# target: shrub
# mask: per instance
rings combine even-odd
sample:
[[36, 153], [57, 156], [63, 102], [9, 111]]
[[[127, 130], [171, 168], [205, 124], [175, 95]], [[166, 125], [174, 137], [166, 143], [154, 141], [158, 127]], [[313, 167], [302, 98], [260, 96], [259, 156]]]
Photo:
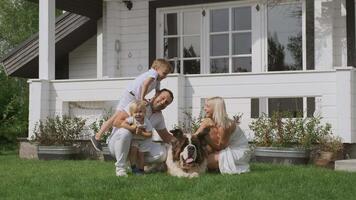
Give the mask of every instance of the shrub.
[[68, 116], [57, 116], [53, 118], [49, 117], [44, 121], [40, 121], [36, 124], [34, 132], [35, 136], [34, 140], [38, 142], [39, 144], [48, 146], [53, 145], [72, 145], [75, 139], [78, 139], [84, 127], [86, 120], [78, 117], [73, 118]]
[[308, 149], [314, 144], [318, 143], [319, 139], [324, 136], [332, 134], [331, 125], [327, 123], [324, 125], [321, 124], [321, 117], [301, 118], [293, 118], [289, 113], [274, 112], [270, 118], [264, 113], [258, 118], [250, 123], [249, 127], [255, 133], [254, 141], [257, 146], [286, 147], [300, 147]]
[[[98, 119], [89, 125], [89, 127], [94, 133], [95, 134], [99, 131], [104, 122], [108, 120], [113, 114], [113, 113], [112, 109], [108, 109], [110, 110], [105, 110], [104, 114]], [[111, 133], [113, 128], [111, 127], [109, 130], [102, 135], [101, 140], [105, 142], [107, 138]]]
[[191, 112], [185, 111], [183, 113], [184, 115], [183, 122], [179, 122], [179, 123], [174, 125], [173, 127], [174, 129], [177, 128], [181, 129], [183, 132], [184, 133], [195, 133], [199, 127], [201, 122], [203, 118], [201, 114], [197, 117], [193, 117]]

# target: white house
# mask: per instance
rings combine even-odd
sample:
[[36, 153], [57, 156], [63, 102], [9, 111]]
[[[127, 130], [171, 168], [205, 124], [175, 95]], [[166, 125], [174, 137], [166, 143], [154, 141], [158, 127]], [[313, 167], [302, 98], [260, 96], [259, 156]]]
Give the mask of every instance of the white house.
[[[134, 77], [147, 70], [154, 59], [164, 57], [170, 60], [175, 67], [175, 72], [162, 82], [162, 86], [171, 89], [175, 95], [174, 102], [164, 111], [167, 127], [171, 127], [184, 117], [183, 111], [191, 111], [195, 117], [199, 115], [205, 98], [213, 96], [222, 96], [226, 99], [229, 114], [244, 113], [241, 125], [249, 134], [248, 123], [262, 113], [270, 113], [277, 110], [288, 110], [294, 112], [302, 112], [305, 117], [321, 113], [325, 122], [331, 123], [336, 134], [342, 137], [344, 143], [356, 143], [356, 101], [355, 1], [349, 0], [150, 0], [39, 0], [40, 12], [40, 21], [39, 34], [30, 38], [3, 58], [2, 62], [8, 75], [29, 78], [30, 92], [29, 138], [36, 121], [50, 115], [59, 114], [77, 115], [93, 120], [103, 112], [103, 108], [107, 108], [116, 104], [124, 88]], [[55, 4], [58, 9], [69, 11], [54, 20]]]

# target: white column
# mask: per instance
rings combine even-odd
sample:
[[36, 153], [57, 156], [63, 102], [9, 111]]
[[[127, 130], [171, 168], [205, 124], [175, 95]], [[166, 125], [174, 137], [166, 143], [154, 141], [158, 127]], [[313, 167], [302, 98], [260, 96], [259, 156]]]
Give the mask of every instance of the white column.
[[32, 139], [33, 136], [34, 138], [34, 129], [39, 120], [45, 120], [48, 115], [49, 117], [49, 82], [46, 80], [40, 80], [36, 79], [38, 80], [30, 80], [28, 81], [29, 85], [29, 124], [28, 135], [28, 139]]
[[39, 0], [39, 79], [50, 80], [55, 79], [55, 0]]
[[97, 79], [102, 79], [103, 77], [103, 21], [104, 20], [100, 19], [97, 24]]
[[120, 40], [120, 10], [125, 4], [122, 3], [122, 1], [114, 0], [105, 0], [103, 3], [103, 10], [104, 8], [103, 15], [102, 30], [103, 38], [102, 36], [103, 44], [103, 65], [102, 74], [103, 78], [108, 78], [117, 77], [119, 73], [119, 58], [120, 42], [116, 42]]
[[353, 69], [350, 67], [340, 68], [336, 68], [336, 99], [337, 125], [336, 130], [336, 134], [342, 137], [344, 143], [350, 143], [356, 141], [351, 141], [352, 137], [352, 111], [351, 113], [352, 107], [352, 81]]
[[183, 116], [183, 111], [187, 111], [185, 108], [185, 76], [181, 74], [175, 74], [171, 75], [162, 81], [161, 85], [161, 89], [166, 88], [172, 91], [174, 98], [173, 102], [165, 109], [163, 110], [163, 114], [165, 118], [165, 120], [166, 126], [168, 130], [172, 129], [174, 125], [177, 125], [179, 121], [183, 123], [184, 114]]

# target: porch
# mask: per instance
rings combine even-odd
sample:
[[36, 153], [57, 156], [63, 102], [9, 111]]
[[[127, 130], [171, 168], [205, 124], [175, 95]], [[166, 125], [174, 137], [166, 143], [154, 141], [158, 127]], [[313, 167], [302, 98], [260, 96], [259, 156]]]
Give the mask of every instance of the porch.
[[[229, 116], [239, 113], [243, 113], [241, 126], [251, 138], [252, 134], [248, 127], [255, 114], [269, 113], [268, 98], [303, 98], [302, 106], [305, 118], [307, 114], [307, 98], [315, 98], [314, 115], [320, 114], [325, 122], [331, 123], [335, 133], [343, 138], [343, 143], [356, 143], [356, 132], [354, 123], [356, 110], [355, 74], [355, 69], [346, 67], [333, 70], [319, 71], [299, 71], [277, 72], [249, 73], [215, 74], [194, 75], [172, 74], [162, 82], [162, 88], [169, 88], [174, 94], [175, 98], [172, 104], [163, 111], [167, 128], [171, 128], [185, 117], [182, 111], [191, 111], [193, 116], [199, 116], [205, 98], [213, 96], [221, 96], [226, 100]], [[89, 79], [55, 80], [30, 80], [30, 117], [29, 138], [33, 135], [32, 131], [36, 122], [43, 117], [55, 114], [59, 115], [66, 114], [80, 116], [92, 120], [101, 115], [104, 109], [110, 107], [114, 109], [122, 92], [130, 81], [135, 78], [129, 77], [125, 78]], [[257, 104], [251, 102], [258, 99]]]

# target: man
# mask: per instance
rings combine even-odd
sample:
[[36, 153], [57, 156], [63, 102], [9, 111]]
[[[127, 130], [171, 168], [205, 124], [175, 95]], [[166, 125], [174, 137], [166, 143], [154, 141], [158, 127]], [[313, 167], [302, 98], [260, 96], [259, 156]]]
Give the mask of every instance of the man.
[[[122, 111], [117, 115], [114, 121], [114, 128], [110, 137], [108, 146], [111, 154], [115, 157], [117, 162], [115, 163], [117, 176], [127, 176], [126, 169], [125, 169], [127, 157], [129, 152], [130, 146], [131, 141], [133, 134], [136, 130], [129, 130], [121, 127], [122, 122], [129, 116], [128, 106], [125, 110], [126, 112]], [[146, 116], [151, 123], [153, 128], [157, 131], [158, 135], [162, 138], [163, 142], [168, 143], [175, 139], [167, 130], [164, 122], [164, 118], [161, 111], [167, 107], [168, 105], [172, 103], [174, 97], [172, 92], [167, 89], [162, 89], [150, 100], [146, 110]], [[157, 143], [152, 142], [150, 148], [149, 155], [145, 156], [145, 161], [150, 163], [155, 162], [161, 162], [165, 161], [166, 154], [166, 150], [164, 145]]]

